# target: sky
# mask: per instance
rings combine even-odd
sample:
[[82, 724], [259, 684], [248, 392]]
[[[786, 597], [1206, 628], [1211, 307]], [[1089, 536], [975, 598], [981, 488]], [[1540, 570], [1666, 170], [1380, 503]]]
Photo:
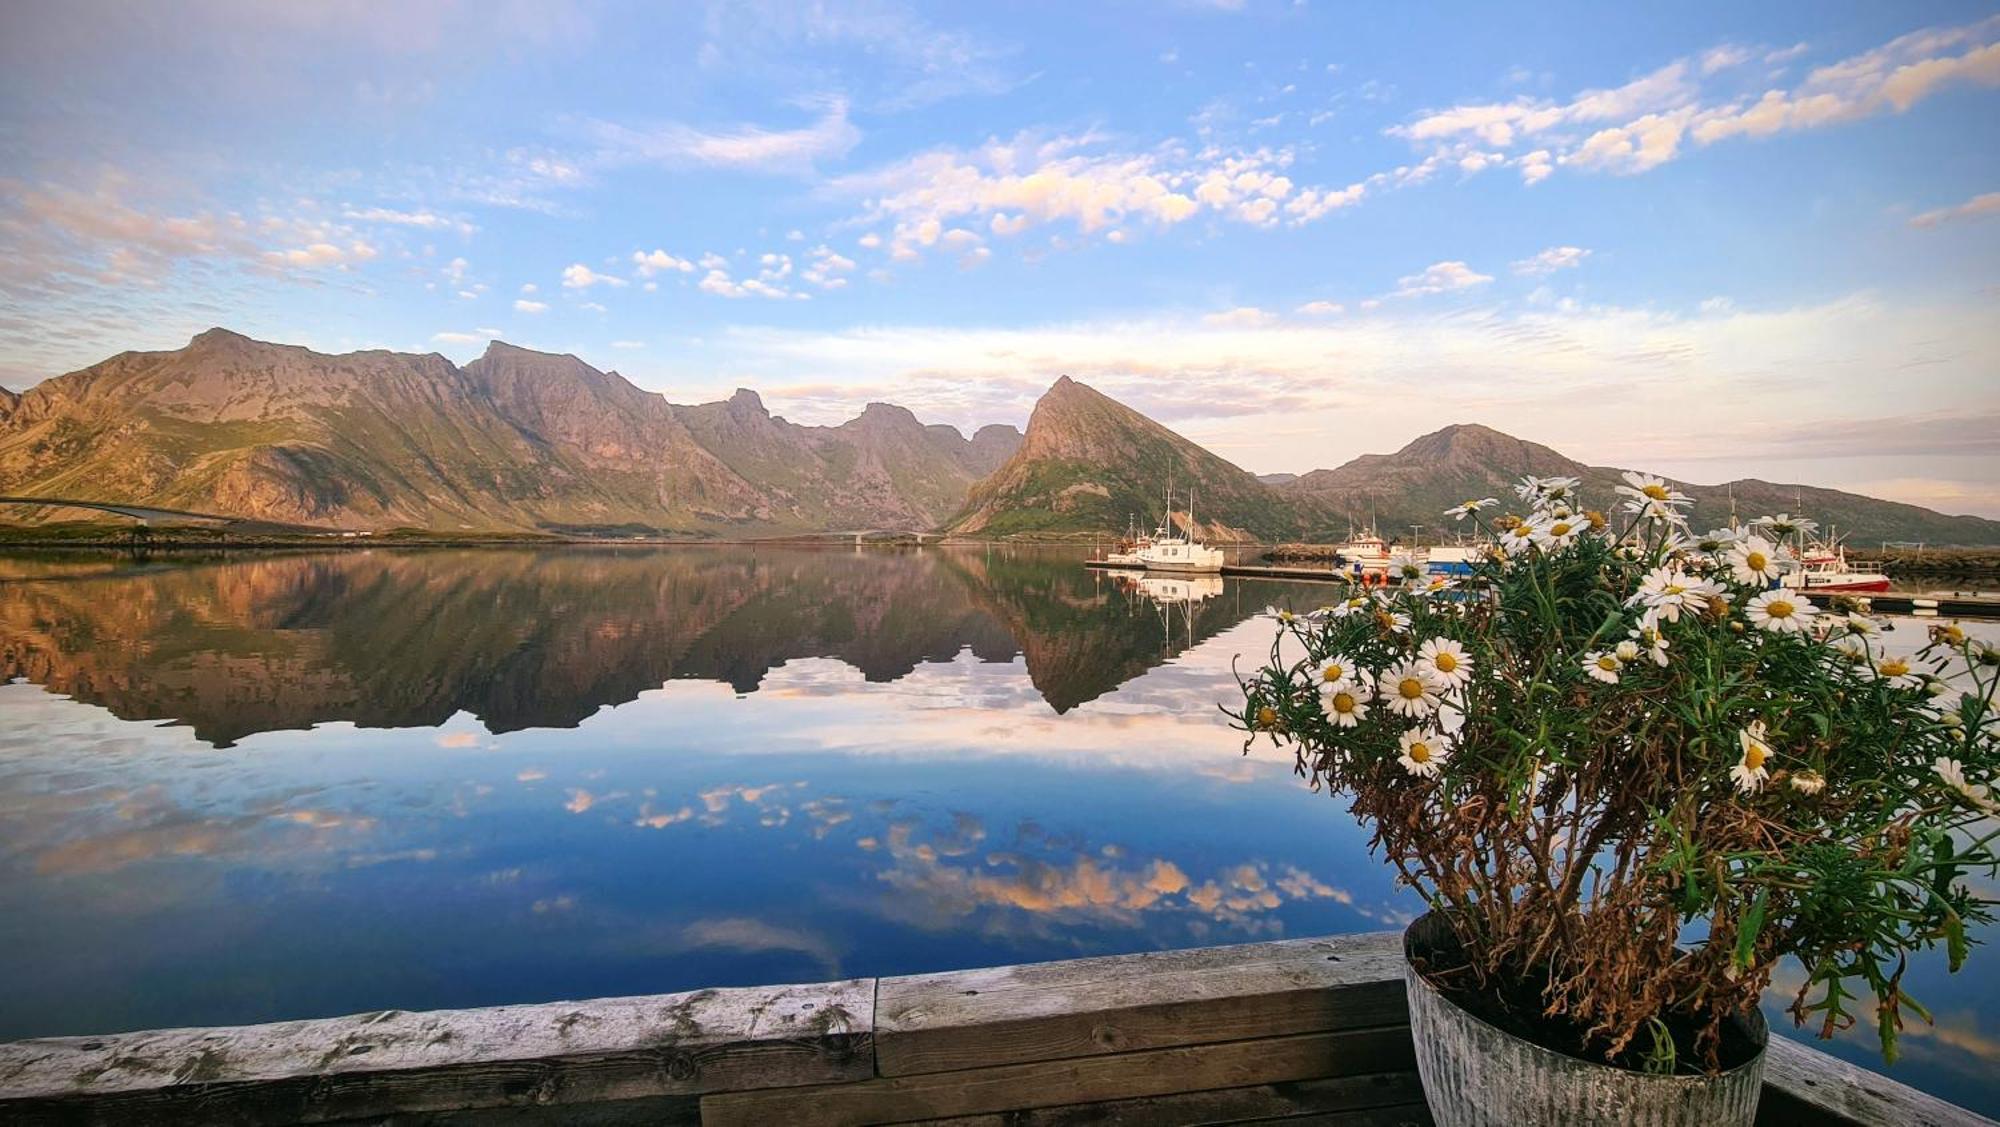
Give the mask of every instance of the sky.
[[837, 423], [878, 399], [960, 427], [1026, 422], [1036, 398], [1062, 373], [1096, 386], [1255, 472], [1301, 472], [1388, 450], [1449, 423], [1483, 423], [1581, 459], [1713, 483], [1744, 476], [1819, 484], [2000, 518], [2000, 5], [1935, 3], [1367, 5], [1308, 0], [1066, 4], [362, 2], [75, 3], [0, 9], [0, 384], [17, 390], [128, 349], [173, 349], [210, 325], [332, 352], [381, 347], [471, 360], [493, 339], [574, 355], [684, 403], [755, 387], [772, 410], [802, 423]]

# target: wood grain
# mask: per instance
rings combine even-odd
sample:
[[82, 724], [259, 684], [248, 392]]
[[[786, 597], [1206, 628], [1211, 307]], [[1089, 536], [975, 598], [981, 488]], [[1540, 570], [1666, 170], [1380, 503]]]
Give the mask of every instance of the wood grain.
[[1832, 1127], [1994, 1127], [1995, 1121], [1774, 1032], [1767, 1050], [1764, 1091], [1758, 1114], [1759, 1127], [1790, 1127], [1794, 1125], [1828, 1125]]
[[1415, 1061], [1406, 1029], [1390, 1027], [1239, 1041], [885, 1078], [863, 1083], [754, 1092], [716, 1093], [702, 1098], [703, 1124], [751, 1127], [780, 1123], [802, 1127], [897, 1123], [1358, 1074], [1409, 1071]]
[[1396, 933], [1376, 933], [962, 971], [881, 979], [877, 1010], [877, 1056], [880, 1075], [896, 1076], [1185, 1045], [1404, 1023], [1406, 1019], [1400, 938]]
[[1420, 1082], [1414, 1073], [1395, 1072], [1288, 1082], [1107, 1101], [924, 1121], [924, 1127], [1109, 1127], [1171, 1123], [1184, 1127], [1275, 1120], [1294, 1122], [1301, 1117], [1334, 1114], [1352, 1116], [1375, 1112], [1386, 1113], [1385, 1122], [1427, 1122]]

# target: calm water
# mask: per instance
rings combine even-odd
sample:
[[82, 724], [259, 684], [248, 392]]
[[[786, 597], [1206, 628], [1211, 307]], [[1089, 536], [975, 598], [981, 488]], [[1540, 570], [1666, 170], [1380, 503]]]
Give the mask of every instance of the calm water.
[[[840, 551], [701, 549], [377, 552], [160, 563], [50, 558], [1, 560], [0, 805], [0, 1038], [487, 1004], [919, 971], [1397, 926], [1421, 907], [1364, 848], [1365, 836], [1332, 800], [1304, 791], [1281, 754], [1243, 754], [1214, 706], [1232, 695], [1231, 660], [1254, 664], [1269, 643], [1265, 604], [1318, 605], [1326, 588], [1247, 581], [1122, 585], [1059, 555], [1000, 550]], [[1956, 979], [1927, 964], [1911, 976], [1940, 1025], [1907, 1035], [1898, 1077], [1989, 1112], [1999, 1111], [2000, 950], [1982, 950]], [[1833, 1050], [1879, 1068], [1865, 1035]]]

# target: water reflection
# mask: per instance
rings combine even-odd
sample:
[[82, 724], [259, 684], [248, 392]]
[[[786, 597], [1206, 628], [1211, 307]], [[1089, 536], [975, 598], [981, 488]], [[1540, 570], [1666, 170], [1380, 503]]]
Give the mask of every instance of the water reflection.
[[[0, 677], [0, 761], [0, 1037], [554, 999], [927, 970], [1395, 926], [1421, 907], [1393, 882], [1339, 804], [1300, 787], [1284, 755], [1241, 752], [1214, 706], [1235, 691], [1231, 662], [1269, 646], [1264, 605], [1316, 606], [1322, 587], [1096, 574], [1069, 556], [1021, 551], [826, 552], [711, 548], [676, 551], [378, 552], [143, 565], [24, 560], [0, 569]], [[1904, 1079], [1991, 1109], [1993, 973], [1975, 956], [1971, 981], [1923, 964], [1907, 980], [1941, 1020], [1907, 1035]], [[1868, 1044], [1854, 1037], [1838, 1050], [1867, 1063]]]

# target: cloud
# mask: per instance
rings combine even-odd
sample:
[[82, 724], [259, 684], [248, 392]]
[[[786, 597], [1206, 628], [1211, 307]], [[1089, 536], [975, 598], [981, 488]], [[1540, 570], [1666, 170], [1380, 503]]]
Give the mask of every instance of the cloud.
[[1297, 312], [1309, 316], [1315, 317], [1337, 315], [1345, 311], [1341, 304], [1324, 300], [1315, 300], [1298, 306]]
[[478, 227], [468, 221], [450, 218], [427, 211], [401, 211], [379, 207], [359, 209], [349, 207], [342, 212], [343, 218], [363, 222], [381, 223], [419, 228], [427, 230], [454, 230], [465, 237], [478, 232]]
[[702, 167], [790, 173], [809, 173], [818, 160], [846, 155], [861, 139], [860, 131], [848, 120], [846, 101], [831, 98], [818, 118], [809, 125], [793, 129], [775, 129], [746, 124], [711, 132], [676, 122], [643, 129], [602, 121], [586, 123], [585, 134], [597, 147], [596, 160], [606, 164], [647, 163], [675, 169]]
[[595, 285], [601, 284], [615, 288], [624, 286], [628, 283], [622, 278], [597, 273], [583, 263], [576, 263], [565, 268], [562, 273], [562, 284], [565, 288], [578, 289], [587, 289]]
[[[1469, 103], [1426, 112], [1386, 132], [1455, 159], [1470, 172], [1496, 162], [1481, 158], [1466, 167], [1467, 147], [1475, 141], [1493, 151], [1527, 150], [1512, 158], [1526, 184], [1538, 183], [1560, 165], [1624, 175], [1644, 173], [1680, 157], [1690, 142], [1701, 147], [1735, 137], [1758, 138], [1907, 110], [1953, 84], [2000, 86], [2000, 16], [1967, 25], [1926, 29], [1812, 71], [1792, 89], [1767, 89], [1755, 98], [1712, 97], [1703, 88], [1708, 81], [1750, 63], [1755, 54], [1740, 45], [1722, 44], [1691, 58], [1677, 60], [1619, 87], [1583, 91], [1567, 101], [1523, 97], [1503, 102]], [[1763, 55], [1767, 67], [1785, 61], [1803, 51], [1803, 45]]]
[[658, 249], [649, 252], [643, 251], [633, 251], [632, 259], [637, 273], [644, 278], [652, 278], [655, 274], [667, 271], [686, 273], [692, 272], [695, 268], [694, 263]]
[[1516, 261], [1510, 265], [1513, 272], [1519, 275], [1538, 277], [1549, 275], [1563, 269], [1577, 267], [1591, 252], [1587, 249], [1570, 246], [1558, 246], [1544, 249], [1530, 258]]
[[1980, 218], [2000, 214], [2000, 192], [1989, 192], [1974, 197], [1958, 205], [1925, 212], [1912, 217], [1909, 221], [1910, 226], [1918, 228], [1932, 228], [1948, 222], [1965, 219]]
[[1491, 282], [1493, 277], [1473, 271], [1464, 262], [1452, 260], [1435, 263], [1420, 273], [1398, 279], [1398, 287], [1390, 296], [1411, 297], [1474, 288]]
[[639, 350], [646, 348], [646, 342], [641, 340], [612, 340], [609, 345], [614, 349], [627, 350]]
[[513, 304], [513, 308], [518, 312], [534, 315], [543, 313], [549, 308], [546, 303], [524, 299], [517, 299]]
[[497, 338], [502, 335], [498, 330], [481, 328], [472, 332], [452, 331], [439, 331], [430, 338], [433, 343], [478, 343]]
[[1210, 314], [1203, 317], [1204, 324], [1225, 328], [1258, 328], [1276, 322], [1277, 316], [1270, 312], [1254, 307], [1245, 306]]

